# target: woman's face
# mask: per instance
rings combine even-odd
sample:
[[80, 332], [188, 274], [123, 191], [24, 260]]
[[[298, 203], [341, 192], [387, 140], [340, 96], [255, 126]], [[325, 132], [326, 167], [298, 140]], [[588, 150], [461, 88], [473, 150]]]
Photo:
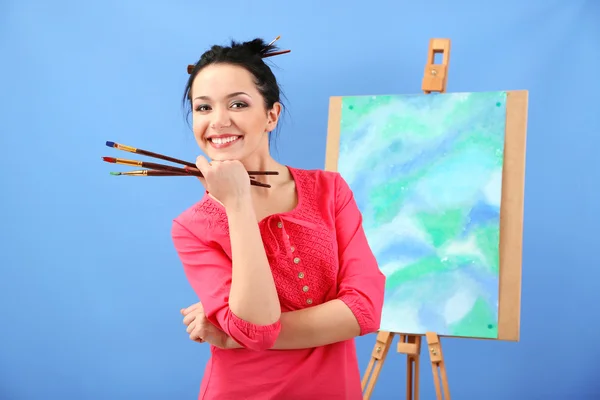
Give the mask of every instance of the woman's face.
[[197, 75], [191, 87], [193, 131], [197, 142], [204, 153], [212, 160], [238, 160], [242, 161], [261, 156], [269, 156], [268, 135], [276, 126], [280, 110], [280, 106], [277, 102], [272, 110], [266, 110], [263, 97], [255, 85], [252, 74], [242, 67], [226, 64], [214, 64], [206, 67]]

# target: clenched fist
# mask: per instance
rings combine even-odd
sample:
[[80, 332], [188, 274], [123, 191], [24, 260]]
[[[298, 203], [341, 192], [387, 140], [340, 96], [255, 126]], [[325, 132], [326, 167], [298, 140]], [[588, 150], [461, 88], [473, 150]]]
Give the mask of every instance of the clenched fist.
[[213, 325], [206, 317], [201, 303], [196, 303], [180, 311], [184, 317], [183, 322], [187, 327], [186, 331], [189, 335], [189, 339], [200, 343], [207, 342], [215, 346], [223, 349], [228, 347], [228, 336], [222, 331]]
[[236, 160], [218, 161], [214, 161], [210, 163], [203, 157], [199, 156], [196, 161], [197, 168], [201, 171], [204, 176], [204, 180], [207, 191], [227, 208], [235, 207], [250, 200], [250, 177], [242, 163]]

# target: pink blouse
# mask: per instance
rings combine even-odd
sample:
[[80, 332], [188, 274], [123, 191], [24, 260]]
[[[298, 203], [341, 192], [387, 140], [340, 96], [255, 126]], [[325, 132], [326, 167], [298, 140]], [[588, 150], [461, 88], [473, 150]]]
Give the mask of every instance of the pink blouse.
[[[271, 350], [281, 329], [280, 322], [267, 326], [254, 325], [237, 317], [228, 308], [232, 264], [228, 222], [224, 208], [206, 194], [200, 201], [173, 220], [172, 237], [188, 280], [203, 305], [208, 319], [245, 348], [225, 350], [211, 346], [211, 358], [207, 363], [199, 394], [201, 400], [326, 400], [362, 400], [362, 392], [354, 339], [320, 347], [295, 350]], [[384, 293], [385, 279], [369, 246], [362, 227], [362, 219], [351, 190], [339, 173], [317, 170], [303, 170], [288, 167], [296, 183], [298, 204], [292, 211], [271, 215], [259, 222], [260, 231], [277, 289], [283, 313], [314, 306], [335, 299], [343, 301], [354, 314], [360, 326], [361, 336], [379, 330]]]

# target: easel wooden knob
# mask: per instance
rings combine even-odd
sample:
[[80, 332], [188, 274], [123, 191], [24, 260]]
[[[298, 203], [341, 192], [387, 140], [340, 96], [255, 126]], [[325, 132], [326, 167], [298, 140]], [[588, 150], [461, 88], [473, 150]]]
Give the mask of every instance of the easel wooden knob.
[[[422, 81], [422, 89], [424, 93], [429, 94], [432, 92], [437, 92], [444, 93], [446, 89], [450, 56], [450, 51], [451, 43], [449, 39], [431, 39], [429, 45], [427, 62], [425, 67], [423, 80]], [[435, 64], [435, 55], [442, 53], [442, 60], [441, 64]]]

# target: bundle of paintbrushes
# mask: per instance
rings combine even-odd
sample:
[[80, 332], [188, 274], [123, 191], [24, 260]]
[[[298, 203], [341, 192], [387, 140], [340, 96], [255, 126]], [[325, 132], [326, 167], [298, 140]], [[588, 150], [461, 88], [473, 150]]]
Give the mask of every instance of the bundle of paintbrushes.
[[[183, 168], [162, 164], [128, 159], [109, 157], [103, 157], [104, 161], [111, 163], [148, 168], [139, 170], [122, 172], [111, 172], [111, 175], [136, 176], [188, 176], [203, 177], [202, 173], [198, 170], [195, 164], [187, 161], [141, 149], [109, 141], [105, 145], [116, 149], [151, 157], [179, 164], [184, 166]], [[278, 171], [248, 171], [251, 185], [270, 188], [270, 185], [256, 181], [254, 175], [278, 175]]]

